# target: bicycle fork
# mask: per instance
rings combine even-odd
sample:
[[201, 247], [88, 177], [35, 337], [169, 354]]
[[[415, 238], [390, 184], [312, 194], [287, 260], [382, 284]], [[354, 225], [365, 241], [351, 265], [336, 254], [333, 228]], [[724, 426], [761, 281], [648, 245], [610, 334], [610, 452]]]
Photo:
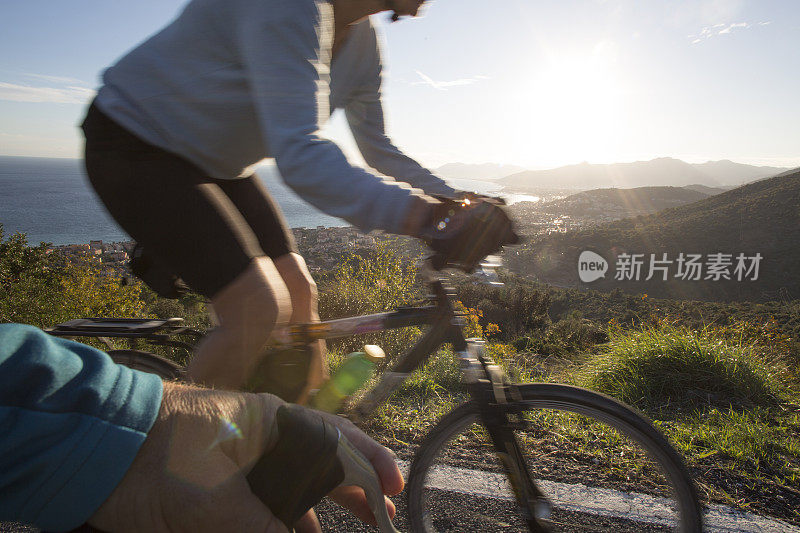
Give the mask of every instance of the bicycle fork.
[[536, 484], [529, 471], [518, 440], [513, 431], [514, 427], [506, 412], [502, 407], [495, 405], [486, 405], [481, 411], [481, 419], [491, 438], [496, 452], [503, 466], [521, 511], [521, 515], [531, 532], [548, 532], [548, 528], [539, 521], [549, 519], [551, 509], [551, 505], [546, 496]]
[[[546, 496], [536, 484], [528, 468], [514, 429], [525, 429], [528, 425], [523, 419], [513, 423], [509, 418], [508, 395], [514, 399], [518, 399], [513, 385], [508, 383], [502, 370], [490, 359], [483, 356], [482, 343], [470, 341], [466, 356], [462, 359], [468, 384], [473, 398], [478, 399], [480, 417], [492, 440], [495, 450], [502, 464], [519, 506], [521, 514], [531, 532], [546, 532], [550, 530], [540, 521], [550, 519], [551, 505]], [[479, 371], [484, 379], [477, 379]]]

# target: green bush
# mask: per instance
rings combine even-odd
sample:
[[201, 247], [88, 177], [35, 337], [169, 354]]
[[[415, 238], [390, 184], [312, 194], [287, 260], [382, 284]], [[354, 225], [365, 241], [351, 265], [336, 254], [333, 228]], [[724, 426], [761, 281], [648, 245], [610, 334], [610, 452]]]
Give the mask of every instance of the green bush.
[[101, 316], [128, 317], [138, 316], [144, 307], [139, 297], [141, 288], [139, 284], [122, 286], [118, 278], [103, 271], [101, 264], [89, 257], [73, 261], [66, 261], [56, 251], [48, 255], [46, 246], [28, 247], [26, 235], [17, 233], [4, 242], [0, 225], [0, 322], [17, 322], [44, 328], [74, 318]]
[[724, 407], [774, 406], [778, 403], [789, 378], [785, 367], [780, 359], [766, 355], [757, 342], [738, 342], [726, 338], [715, 329], [707, 328], [698, 332], [666, 323], [634, 331], [612, 330], [607, 350], [587, 362], [578, 373], [578, 381], [583, 385], [616, 397], [627, 403], [644, 408], [657, 410], [690, 405], [710, 405]]
[[505, 287], [497, 287], [474, 283], [470, 277], [456, 283], [457, 297], [467, 308], [476, 308], [482, 312], [481, 323], [484, 327], [491, 322], [500, 325], [499, 337], [507, 341], [527, 333], [543, 331], [549, 323], [548, 309], [551, 304], [551, 297], [545, 292], [508, 276], [504, 276]]
[[545, 341], [547, 345], [559, 347], [563, 354], [572, 353], [582, 353], [587, 351], [596, 345], [608, 342], [609, 338], [607, 332], [595, 323], [589, 320], [576, 317], [558, 321], [549, 327], [545, 335]]
[[403, 383], [397, 394], [399, 396], [417, 396], [424, 399], [436, 397], [446, 397], [455, 392], [462, 390], [460, 365], [453, 351], [448, 348], [439, 351], [431, 357]]
[[[350, 254], [340, 263], [329, 277], [319, 283], [319, 307], [321, 319], [326, 320], [389, 311], [399, 306], [411, 304], [419, 295], [416, 280], [417, 270], [412, 264], [404, 264], [396, 254], [385, 245], [381, 245], [375, 252], [367, 256]], [[396, 355], [412, 343], [419, 334], [418, 328], [406, 328], [329, 342], [330, 351], [345, 353], [360, 350], [363, 344], [378, 344], [385, 350], [388, 356]]]
[[574, 316], [551, 324], [542, 334], [520, 337], [514, 340], [511, 344], [517, 351], [552, 356], [558, 356], [562, 357], [588, 353], [596, 350], [596, 346], [608, 342], [609, 338], [606, 330], [594, 322]]

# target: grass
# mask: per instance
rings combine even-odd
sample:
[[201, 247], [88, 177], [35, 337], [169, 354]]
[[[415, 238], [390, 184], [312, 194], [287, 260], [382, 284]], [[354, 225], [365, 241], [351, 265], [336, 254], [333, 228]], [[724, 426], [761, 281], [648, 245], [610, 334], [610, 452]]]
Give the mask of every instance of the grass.
[[660, 423], [661, 427], [670, 434], [676, 447], [686, 455], [693, 457], [699, 462], [711, 458], [727, 463], [730, 468], [752, 471], [771, 478], [794, 485], [800, 484], [800, 463], [796, 462], [800, 454], [800, 440], [796, 433], [800, 425], [800, 411], [786, 412], [781, 416], [760, 408], [744, 411], [732, 409], [719, 410], [715, 408], [707, 411], [698, 411], [682, 419]]
[[[559, 356], [543, 356], [517, 350], [513, 344], [489, 343], [487, 352], [503, 367], [514, 381], [556, 381], [569, 382], [604, 392], [640, 409], [662, 430], [685, 457], [707, 499], [800, 522], [800, 421], [800, 398], [797, 375], [788, 368], [780, 350], [766, 336], [747, 328], [704, 328], [697, 331], [663, 322], [625, 331], [611, 326], [607, 343], [593, 346], [588, 353]], [[570, 468], [590, 457], [595, 466], [605, 467], [607, 483], [625, 483], [626, 478], [647, 480], [648, 465], [613, 430], [575, 415], [543, 414], [536, 420], [541, 430], [522, 437], [529, 448], [546, 457], [551, 470], [577, 480], [587, 472]], [[459, 366], [451, 350], [442, 350], [411, 376], [389, 402], [380, 408], [369, 422], [369, 431], [385, 444], [404, 447], [418, 441], [444, 414], [467, 398], [461, 384]]]
[[757, 342], [746, 342], [722, 338], [712, 329], [697, 331], [669, 324], [661, 324], [630, 332], [619, 330], [612, 331], [606, 350], [593, 358], [578, 371], [577, 381], [580, 385], [609, 394], [627, 403], [651, 412], [700, 405], [711, 405], [721, 407], [776, 407], [780, 402], [789, 373], [782, 361], [775, 357], [766, 355]]
[[613, 396], [644, 411], [667, 436], [685, 458], [706, 497], [711, 500], [800, 520], [800, 493], [796, 489], [800, 480], [800, 397], [797, 378], [786, 363], [785, 341], [746, 325], [720, 328], [710, 327], [693, 330], [664, 321], [627, 331], [611, 327], [609, 343], [598, 353], [576, 368], [571, 377], [575, 383]]

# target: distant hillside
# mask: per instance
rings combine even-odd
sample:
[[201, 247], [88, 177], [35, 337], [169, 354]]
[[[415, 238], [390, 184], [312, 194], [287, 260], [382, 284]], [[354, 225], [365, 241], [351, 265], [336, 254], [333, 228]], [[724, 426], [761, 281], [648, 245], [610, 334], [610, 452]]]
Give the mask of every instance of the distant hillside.
[[452, 179], [493, 180], [502, 178], [526, 170], [522, 167], [511, 165], [505, 165], [490, 163], [476, 164], [450, 163], [442, 166], [434, 170], [435, 174], [443, 178]]
[[654, 213], [661, 210], [686, 204], [707, 198], [708, 194], [686, 188], [674, 187], [642, 187], [631, 189], [599, 189], [578, 193], [562, 199], [542, 204], [539, 209], [543, 212], [558, 215], [569, 215], [575, 217], [591, 217], [597, 219], [616, 219]]
[[711, 187], [699, 184], [692, 184], [682, 187], [685, 189], [696, 191], [711, 196], [724, 192], [733, 188], [734, 187]]
[[699, 184], [711, 187], [719, 187], [723, 185], [739, 185], [744, 182], [778, 174], [787, 169], [770, 167], [758, 167], [725, 161], [711, 162], [695, 165], [674, 158], [661, 158], [648, 161], [604, 165], [584, 163], [548, 170], [520, 172], [501, 179], [499, 183], [510, 189], [521, 190], [553, 186], [583, 188], [633, 188], [645, 186], [683, 186]]
[[723, 184], [734, 185], [739, 185], [762, 178], [774, 176], [789, 169], [786, 168], [762, 166], [756, 166], [740, 164], [727, 160], [721, 160], [719, 161], [710, 161], [705, 163], [694, 165], [699, 170], [713, 179]]
[[800, 167], [799, 167], [797, 168], [796, 168], [788, 170], [787, 171], [777, 175], [776, 177], [781, 177], [791, 175], [797, 172], [800, 172]]
[[[760, 300], [800, 298], [800, 170], [786, 175], [762, 180], [683, 206], [665, 210], [652, 215], [622, 220], [587, 230], [544, 237], [509, 255], [507, 263], [509, 268], [561, 286], [582, 286], [603, 290], [620, 289], [654, 296], [706, 300]], [[709, 254], [732, 254], [729, 272], [733, 275], [737, 255], [742, 253], [749, 258], [761, 253], [758, 281], [718, 280], [707, 279]], [[585, 250], [593, 250], [610, 262], [605, 278], [582, 285], [578, 278], [578, 255]], [[618, 260], [621, 254], [645, 254], [639, 282], [614, 280]], [[679, 253], [702, 255], [703, 270], [701, 281], [689, 281], [676, 278]], [[664, 252], [670, 262], [668, 280], [663, 282], [658, 271], [651, 281], [643, 281], [648, 276], [650, 253], [661, 259]]]

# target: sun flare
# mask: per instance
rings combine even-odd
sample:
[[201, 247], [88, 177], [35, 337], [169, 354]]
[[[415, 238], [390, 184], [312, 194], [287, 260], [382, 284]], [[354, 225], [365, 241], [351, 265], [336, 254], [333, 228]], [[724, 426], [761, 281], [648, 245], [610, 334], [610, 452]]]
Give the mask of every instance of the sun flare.
[[611, 158], [625, 132], [623, 88], [613, 64], [613, 54], [603, 45], [598, 45], [586, 54], [561, 55], [554, 57], [540, 68], [534, 70], [532, 78], [528, 83], [529, 90], [526, 105], [527, 116], [533, 128], [547, 145], [551, 156], [563, 155], [567, 160], [574, 160], [577, 154], [581, 159], [599, 161]]

